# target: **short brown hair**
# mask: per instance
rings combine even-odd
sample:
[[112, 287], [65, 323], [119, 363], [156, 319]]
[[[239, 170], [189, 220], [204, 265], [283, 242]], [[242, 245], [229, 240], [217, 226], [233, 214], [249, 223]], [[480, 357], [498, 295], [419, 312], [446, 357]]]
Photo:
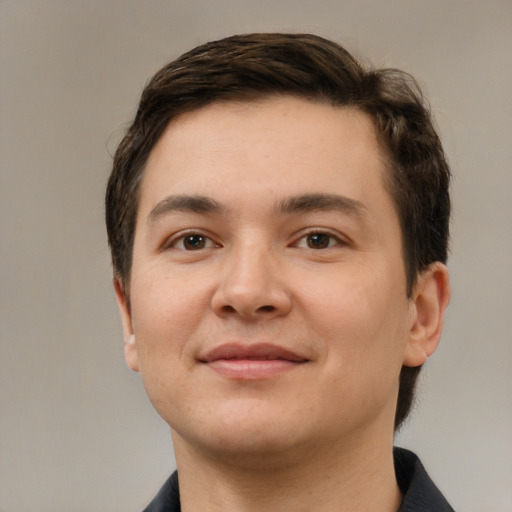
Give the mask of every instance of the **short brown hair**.
[[[249, 101], [277, 95], [292, 95], [341, 107], [357, 108], [371, 116], [388, 167], [387, 186], [395, 204], [401, 225], [408, 294], [412, 292], [418, 274], [435, 261], [446, 262], [448, 251], [450, 205], [449, 189], [450, 171], [427, 105], [416, 82], [410, 75], [396, 69], [373, 69], [364, 67], [346, 50], [338, 44], [315, 35], [267, 33], [234, 36], [199, 46], [170, 63], [156, 73], [144, 89], [135, 118], [116, 151], [106, 194], [106, 222], [115, 275], [122, 280], [128, 292], [139, 189], [149, 154], [170, 122], [180, 115], [218, 101]], [[401, 373], [395, 427], [399, 426], [409, 413], [413, 399], [416, 380], [421, 367], [404, 367]]]

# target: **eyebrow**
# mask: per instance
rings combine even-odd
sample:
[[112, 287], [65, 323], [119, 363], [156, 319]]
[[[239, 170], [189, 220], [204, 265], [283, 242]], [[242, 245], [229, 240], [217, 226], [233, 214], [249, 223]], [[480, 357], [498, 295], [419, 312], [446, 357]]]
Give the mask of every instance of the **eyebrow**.
[[159, 202], [151, 211], [148, 217], [148, 222], [154, 222], [159, 218], [173, 212], [189, 212], [205, 214], [206, 213], [212, 213], [219, 214], [224, 212], [225, 208], [221, 206], [218, 202], [213, 199], [206, 196], [196, 195], [171, 195]]
[[284, 215], [299, 212], [329, 211], [334, 210], [349, 214], [354, 214], [358, 216], [363, 216], [367, 213], [367, 209], [365, 205], [359, 201], [348, 197], [336, 194], [331, 194], [315, 193], [313, 194], [306, 194], [287, 198], [279, 202], [277, 206], [277, 213]]
[[[326, 211], [334, 210], [349, 214], [354, 214], [358, 216], [364, 216], [367, 210], [366, 206], [359, 201], [348, 197], [336, 194], [313, 193], [289, 197], [278, 202], [275, 209], [276, 215], [288, 215], [303, 212]], [[189, 212], [201, 214], [223, 214], [228, 209], [210, 197], [199, 195], [170, 195], [158, 203], [151, 211], [148, 217], [148, 223], [154, 222], [161, 217], [174, 212]]]

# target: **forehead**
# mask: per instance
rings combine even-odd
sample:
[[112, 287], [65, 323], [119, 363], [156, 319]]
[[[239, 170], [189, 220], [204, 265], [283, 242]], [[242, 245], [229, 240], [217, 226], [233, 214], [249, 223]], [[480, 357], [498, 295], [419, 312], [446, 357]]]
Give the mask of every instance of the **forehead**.
[[147, 162], [142, 184], [141, 198], [156, 200], [160, 191], [175, 189], [175, 193], [200, 193], [204, 195], [221, 181], [228, 191], [236, 187], [238, 195], [252, 195], [255, 185], [266, 187], [270, 196], [278, 188], [281, 192], [288, 188], [291, 194], [326, 191], [313, 189], [328, 185], [328, 181], [354, 186], [359, 181], [359, 186], [382, 186], [385, 170], [372, 119], [366, 114], [356, 109], [335, 107], [318, 102], [285, 96], [247, 102], [218, 102], [182, 115], [171, 122], [151, 152]]
[[[271, 138], [284, 149], [297, 144], [302, 145], [308, 140], [318, 145], [319, 151], [324, 152], [331, 141], [342, 147], [344, 141], [357, 142], [358, 147], [364, 145], [366, 149], [378, 148], [375, 126], [371, 116], [354, 107], [345, 107], [333, 106], [324, 102], [285, 95], [277, 95], [246, 101], [217, 101], [204, 107], [181, 114], [171, 121], [149, 155], [147, 166], [151, 166], [153, 162], [169, 151], [193, 145], [196, 153], [208, 149], [208, 145], [214, 142], [218, 149], [236, 149], [243, 151], [247, 146], [254, 147], [254, 142], [269, 144]], [[242, 128], [243, 136], [233, 138], [233, 134]], [[286, 147], [282, 146], [283, 138], [287, 143]], [[174, 148], [169, 146], [175, 144]]]

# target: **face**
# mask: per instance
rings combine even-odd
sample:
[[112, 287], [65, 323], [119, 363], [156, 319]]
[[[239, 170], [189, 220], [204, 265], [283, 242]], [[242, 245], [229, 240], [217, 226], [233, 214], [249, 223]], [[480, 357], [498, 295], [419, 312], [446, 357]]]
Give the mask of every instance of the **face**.
[[385, 172], [371, 120], [362, 112], [286, 97], [248, 103], [218, 103], [187, 114], [172, 122], [150, 155], [141, 186], [133, 254], [129, 307], [118, 288], [126, 338], [134, 332], [135, 343], [125, 345], [128, 366], [140, 372], [148, 395], [158, 413], [171, 425], [175, 441], [197, 449], [242, 453], [287, 450], [301, 446], [328, 447], [341, 441], [392, 435], [400, 368], [411, 356], [411, 327], [416, 316], [407, 294], [398, 217], [385, 185]]

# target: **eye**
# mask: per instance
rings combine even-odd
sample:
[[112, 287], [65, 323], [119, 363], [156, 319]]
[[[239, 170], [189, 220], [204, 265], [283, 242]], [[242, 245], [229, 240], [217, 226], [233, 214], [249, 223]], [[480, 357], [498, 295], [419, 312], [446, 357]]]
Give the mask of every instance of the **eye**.
[[302, 248], [315, 249], [317, 250], [330, 248], [339, 245], [343, 245], [343, 242], [337, 237], [331, 234], [320, 231], [313, 231], [300, 238], [296, 245], [297, 247]]
[[209, 248], [218, 247], [218, 245], [206, 236], [199, 233], [187, 233], [187, 234], [180, 236], [176, 238], [171, 242], [170, 247], [175, 249], [189, 251], [196, 251]]

